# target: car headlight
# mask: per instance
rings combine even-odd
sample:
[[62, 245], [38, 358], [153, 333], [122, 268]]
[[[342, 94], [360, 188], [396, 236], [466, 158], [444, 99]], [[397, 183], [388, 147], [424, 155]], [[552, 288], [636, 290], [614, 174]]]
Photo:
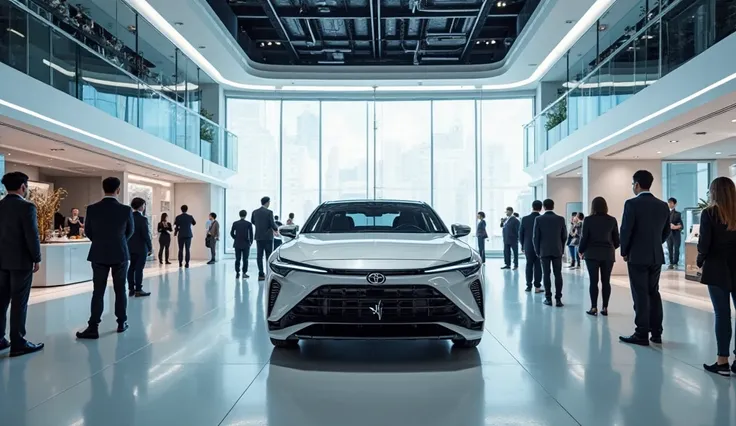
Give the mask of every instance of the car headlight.
[[460, 262], [455, 263], [450, 265], [432, 268], [424, 271], [426, 273], [439, 273], [453, 271], [458, 271], [466, 277], [470, 276], [478, 272], [481, 267], [481, 263], [476, 260], [472, 259], [467, 259]]
[[323, 274], [328, 272], [326, 270], [290, 261], [278, 257], [269, 264], [272, 271], [278, 275], [284, 276], [288, 275], [292, 271], [298, 271]]

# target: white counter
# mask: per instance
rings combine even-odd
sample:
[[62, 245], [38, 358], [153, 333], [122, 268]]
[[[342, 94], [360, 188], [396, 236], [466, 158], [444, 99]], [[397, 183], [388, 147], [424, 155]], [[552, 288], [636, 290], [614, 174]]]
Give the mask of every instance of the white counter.
[[57, 242], [41, 245], [41, 250], [42, 260], [39, 271], [33, 277], [33, 287], [45, 287], [60, 286], [83, 282], [92, 280], [92, 272], [91, 265], [87, 260], [91, 242], [85, 240], [73, 242]]

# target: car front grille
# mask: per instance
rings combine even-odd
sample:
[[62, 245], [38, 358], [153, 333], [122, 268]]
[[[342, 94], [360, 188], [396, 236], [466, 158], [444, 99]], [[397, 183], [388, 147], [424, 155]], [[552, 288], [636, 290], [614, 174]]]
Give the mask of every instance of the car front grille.
[[274, 306], [279, 293], [282, 286], [275, 280], [270, 283], [268, 301], [267, 315], [271, 316], [270, 315]]
[[269, 329], [279, 329], [304, 322], [356, 324], [410, 324], [443, 322], [471, 329], [482, 329], [482, 323], [473, 321], [458, 307], [434, 287], [423, 285], [379, 285], [375, 286], [325, 285], [314, 290], [295, 306], [279, 321], [269, 322]]
[[483, 300], [483, 292], [481, 282], [477, 280], [472, 282], [469, 286], [469, 288], [474, 298], [482, 316], [485, 317], [484, 307]]

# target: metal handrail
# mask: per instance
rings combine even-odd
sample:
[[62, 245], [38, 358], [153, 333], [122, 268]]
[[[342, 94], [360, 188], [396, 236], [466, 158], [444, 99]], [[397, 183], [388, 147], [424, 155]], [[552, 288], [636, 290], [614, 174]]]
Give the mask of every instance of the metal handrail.
[[530, 122], [523, 126], [525, 128], [532, 125], [543, 115], [563, 99], [567, 97], [569, 93], [575, 90], [583, 84], [594, 74], [600, 70], [603, 66], [607, 64], [619, 53], [633, 42], [637, 40], [639, 36], [648, 30], [653, 25], [661, 22], [662, 17], [684, 0], [675, 0], [664, 9], [661, 9], [659, 14], [654, 17], [639, 30], [632, 35], [629, 40], [611, 53], [590, 72], [586, 76], [582, 78], [572, 87], [542, 110], [541, 112], [534, 116]]

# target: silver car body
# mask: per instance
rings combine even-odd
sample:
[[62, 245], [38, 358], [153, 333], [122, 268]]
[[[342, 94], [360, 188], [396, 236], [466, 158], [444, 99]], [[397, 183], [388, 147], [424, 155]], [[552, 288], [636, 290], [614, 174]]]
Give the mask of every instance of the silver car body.
[[[434, 334], [423, 333], [412, 335], [410, 326], [403, 329], [410, 331], [386, 336], [371, 336], [370, 338], [435, 338], [479, 340], [483, 333], [482, 324], [484, 320], [482, 293], [479, 301], [471, 289], [471, 285], [483, 287], [483, 267], [468, 276], [458, 270], [457, 265], [480, 264], [480, 256], [469, 245], [447, 233], [365, 233], [350, 233], [305, 233], [282, 245], [269, 259], [269, 265], [298, 265], [283, 276], [270, 268], [265, 279], [269, 286], [265, 302], [270, 337], [277, 340], [316, 338], [362, 338], [363, 334], [356, 332], [354, 336], [349, 331], [351, 326], [379, 325], [390, 326], [381, 316], [380, 295], [377, 302], [366, 306], [358, 305], [360, 320], [343, 323], [333, 315], [329, 323], [339, 323], [344, 326], [340, 335], [320, 335], [312, 325], [324, 323], [318, 318], [313, 321], [291, 323], [283, 319], [317, 289], [340, 287], [349, 292], [351, 286], [375, 293], [384, 288], [412, 294], [410, 289], [415, 288], [418, 294], [422, 291], [437, 291], [456, 307], [465, 324], [472, 322], [473, 326], [468, 328], [455, 322], [432, 321], [412, 322], [411, 318], [401, 318], [401, 326], [434, 324], [433, 330], [441, 330]], [[383, 280], [372, 279], [371, 274], [380, 274]], [[427, 303], [418, 300], [415, 304]]]

